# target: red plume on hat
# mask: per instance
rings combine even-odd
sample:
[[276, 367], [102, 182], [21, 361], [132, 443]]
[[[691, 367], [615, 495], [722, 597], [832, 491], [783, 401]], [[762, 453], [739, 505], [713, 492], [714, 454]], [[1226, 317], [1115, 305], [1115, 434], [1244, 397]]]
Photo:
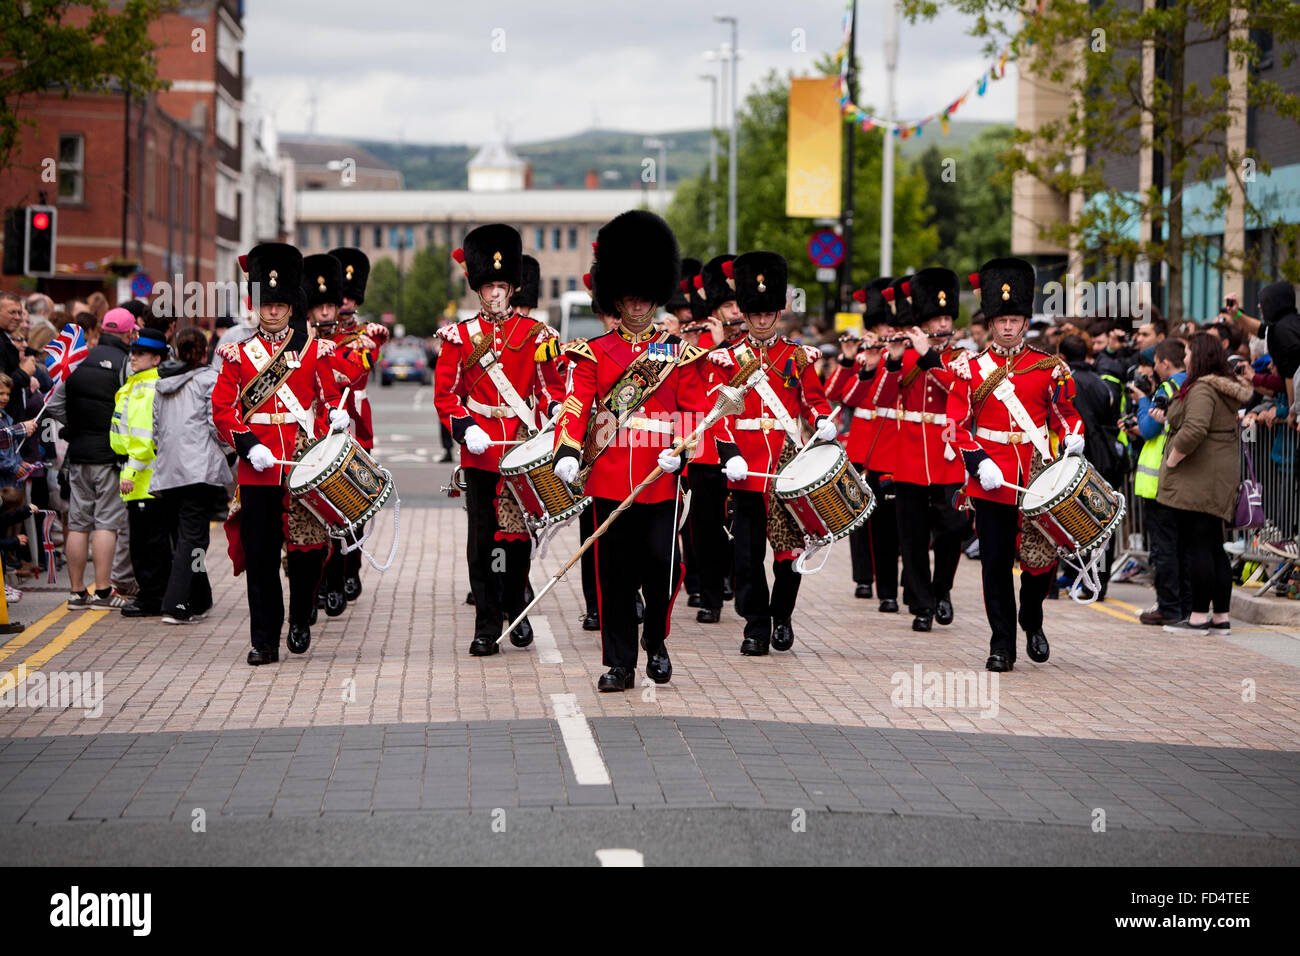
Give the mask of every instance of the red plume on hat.
[[589, 293], [593, 291], [592, 277], [590, 273], [585, 273], [582, 278], [583, 283]]
[[901, 284], [901, 288], [905, 297], [911, 302], [911, 283], [906, 281]]
[[974, 291], [977, 301], [981, 299], [980, 279], [978, 271], [977, 273], [968, 274], [968, 279]]
[[867, 292], [865, 288], [854, 291], [852, 294], [854, 300], [861, 304], [866, 304]]
[[239, 267], [244, 273], [248, 273], [247, 254], [241, 254], [237, 259]]
[[456, 262], [464, 268], [466, 259], [464, 249], [459, 247], [452, 251], [451, 256]]
[[597, 255], [598, 243], [593, 241], [591, 244], [593, 256], [594, 257]]
[[689, 295], [691, 290], [690, 286], [693, 280], [689, 278], [684, 278], [679, 283], [679, 287], [685, 295]]
[[895, 302], [895, 292], [894, 287], [890, 286], [881, 289], [881, 295], [888, 304], [892, 314], [897, 314], [897, 308]]

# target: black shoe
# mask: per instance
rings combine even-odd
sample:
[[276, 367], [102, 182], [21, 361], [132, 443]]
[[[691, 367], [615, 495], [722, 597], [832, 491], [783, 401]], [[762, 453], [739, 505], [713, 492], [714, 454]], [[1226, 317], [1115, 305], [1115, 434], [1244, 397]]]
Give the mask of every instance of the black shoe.
[[663, 684], [668, 683], [672, 675], [672, 665], [665, 646], [661, 646], [656, 652], [648, 652], [646, 674], [655, 684]]
[[635, 619], [638, 624], [642, 623], [644, 618], [644, 603], [638, 590], [635, 599]]
[[343, 592], [330, 591], [326, 593], [325, 611], [328, 617], [336, 617], [341, 615], [347, 610], [347, 601]]
[[326, 590], [322, 588], [316, 592], [315, 607], [318, 608], [324, 608], [326, 605]]
[[600, 631], [600, 618], [598, 612], [588, 612], [582, 619], [582, 629], [585, 631]]
[[121, 607], [121, 613], [124, 617], [137, 618], [161, 616], [161, 608], [153, 608], [140, 605], [138, 601], [134, 601]]
[[472, 591], [467, 594], [464, 604], [471, 606], [476, 606], [476, 600], [474, 595]]
[[442, 457], [438, 459], [438, 463], [449, 463], [452, 461], [452, 457], [450, 451], [446, 451]]
[[635, 675], [633, 671], [623, 667], [613, 667], [598, 679], [598, 690], [602, 692], [621, 691], [635, 687]]
[[292, 653], [299, 654], [305, 653], [310, 645], [311, 636], [309, 627], [291, 624], [289, 628], [287, 643], [288, 648]]
[[718, 623], [720, 619], [720, 608], [702, 608], [697, 613], [696, 620], [700, 623]]
[[1003, 653], [998, 652], [990, 655], [986, 662], [986, 670], [996, 672], [1004, 672], [1013, 670], [1014, 662], [1010, 657]]
[[728, 581], [724, 581], [722, 594], [724, 602], [728, 602], [734, 600], [734, 590], [731, 583]]
[[885, 599], [880, 602], [879, 608], [879, 612], [884, 613], [898, 613], [899, 607], [897, 600], [893, 599]]
[[477, 637], [470, 643], [469, 652], [472, 656], [490, 656], [499, 653], [500, 649], [498, 641], [494, 638], [486, 637]]
[[533, 630], [529, 622], [525, 617], [511, 632], [510, 637], [510, 641], [512, 645], [518, 648], [523, 648], [529, 646], [533, 641], [534, 637]]
[[742, 642], [740, 650], [741, 654], [747, 656], [764, 656], [769, 654], [769, 641], [757, 639], [759, 638], [746, 637]]
[[932, 630], [933, 614], [929, 611], [923, 611], [915, 615], [911, 625], [912, 631], [924, 632], [928, 632]]
[[314, 626], [317, 624], [318, 614], [318, 608], [313, 604], [309, 619], [309, 626]]
[[348, 576], [344, 582], [344, 595], [347, 601], [351, 602], [356, 600], [362, 594], [362, 585], [358, 576]]
[[869, 599], [873, 597], [873, 589], [871, 584], [858, 584], [855, 588], [854, 597], [861, 599]]
[[938, 601], [934, 617], [935, 621], [941, 625], [947, 626], [953, 622], [954, 616], [953, 608], [950, 600], [945, 598]]
[[702, 596], [699, 592], [689, 593], [687, 607], [699, 608], [704, 606]]
[[794, 643], [794, 636], [791, 621], [787, 620], [775, 621], [771, 641], [771, 647], [778, 651], [788, 651]]
[[247, 658], [247, 664], [255, 666], [278, 662], [278, 648], [265, 648], [254, 646], [249, 652]]
[[1043, 631], [1040, 628], [1027, 635], [1026, 649], [1031, 660], [1038, 663], [1046, 662], [1051, 654], [1048, 642]]

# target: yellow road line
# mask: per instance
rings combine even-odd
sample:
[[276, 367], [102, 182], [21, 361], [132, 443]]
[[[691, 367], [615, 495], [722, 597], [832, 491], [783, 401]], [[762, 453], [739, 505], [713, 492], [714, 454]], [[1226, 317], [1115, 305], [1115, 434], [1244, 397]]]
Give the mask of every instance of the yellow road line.
[[1144, 609], [1138, 606], [1119, 600], [1107, 595], [1104, 603], [1113, 604], [1128, 610], [1136, 614], [1140, 614]]
[[60, 605], [29, 626], [17, 636], [0, 647], [0, 661], [4, 660], [15, 652], [28, 644], [61, 618], [70, 612], [65, 603]]
[[[96, 623], [110, 613], [108, 609], [84, 611], [56, 637], [46, 646], [23, 662], [29, 674], [37, 670], [57, 654], [64, 650]], [[0, 685], [12, 687], [17, 683], [16, 669], [0, 676]]]
[[[1137, 619], [1128, 613], [1110, 608], [1101, 603], [1095, 602], [1087, 606], [1093, 609], [1129, 623], [1134, 623]], [[1109, 603], [1109, 597], [1106, 602]]]

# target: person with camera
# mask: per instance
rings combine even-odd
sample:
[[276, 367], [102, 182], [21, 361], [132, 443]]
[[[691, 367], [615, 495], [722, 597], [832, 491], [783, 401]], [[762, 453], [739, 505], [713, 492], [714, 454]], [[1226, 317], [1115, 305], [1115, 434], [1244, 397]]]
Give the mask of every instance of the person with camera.
[[1129, 384], [1130, 399], [1136, 403], [1135, 424], [1142, 443], [1138, 456], [1134, 487], [1135, 496], [1143, 499], [1144, 529], [1155, 580], [1156, 604], [1141, 613], [1140, 622], [1150, 625], [1172, 624], [1185, 619], [1190, 611], [1191, 596], [1186, 571], [1178, 547], [1176, 514], [1157, 500], [1161, 463], [1168, 432], [1166, 417], [1170, 401], [1178, 392], [1186, 378], [1185, 365], [1186, 345], [1181, 339], [1164, 339], [1155, 347], [1154, 378], [1136, 372]]

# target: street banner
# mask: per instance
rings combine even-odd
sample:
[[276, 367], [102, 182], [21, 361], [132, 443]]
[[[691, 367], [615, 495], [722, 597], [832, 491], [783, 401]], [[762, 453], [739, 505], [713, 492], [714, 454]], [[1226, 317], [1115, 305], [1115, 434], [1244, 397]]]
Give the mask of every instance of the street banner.
[[790, 217], [837, 218], [841, 215], [841, 186], [843, 122], [839, 110], [835, 77], [792, 78], [789, 103], [786, 215]]

